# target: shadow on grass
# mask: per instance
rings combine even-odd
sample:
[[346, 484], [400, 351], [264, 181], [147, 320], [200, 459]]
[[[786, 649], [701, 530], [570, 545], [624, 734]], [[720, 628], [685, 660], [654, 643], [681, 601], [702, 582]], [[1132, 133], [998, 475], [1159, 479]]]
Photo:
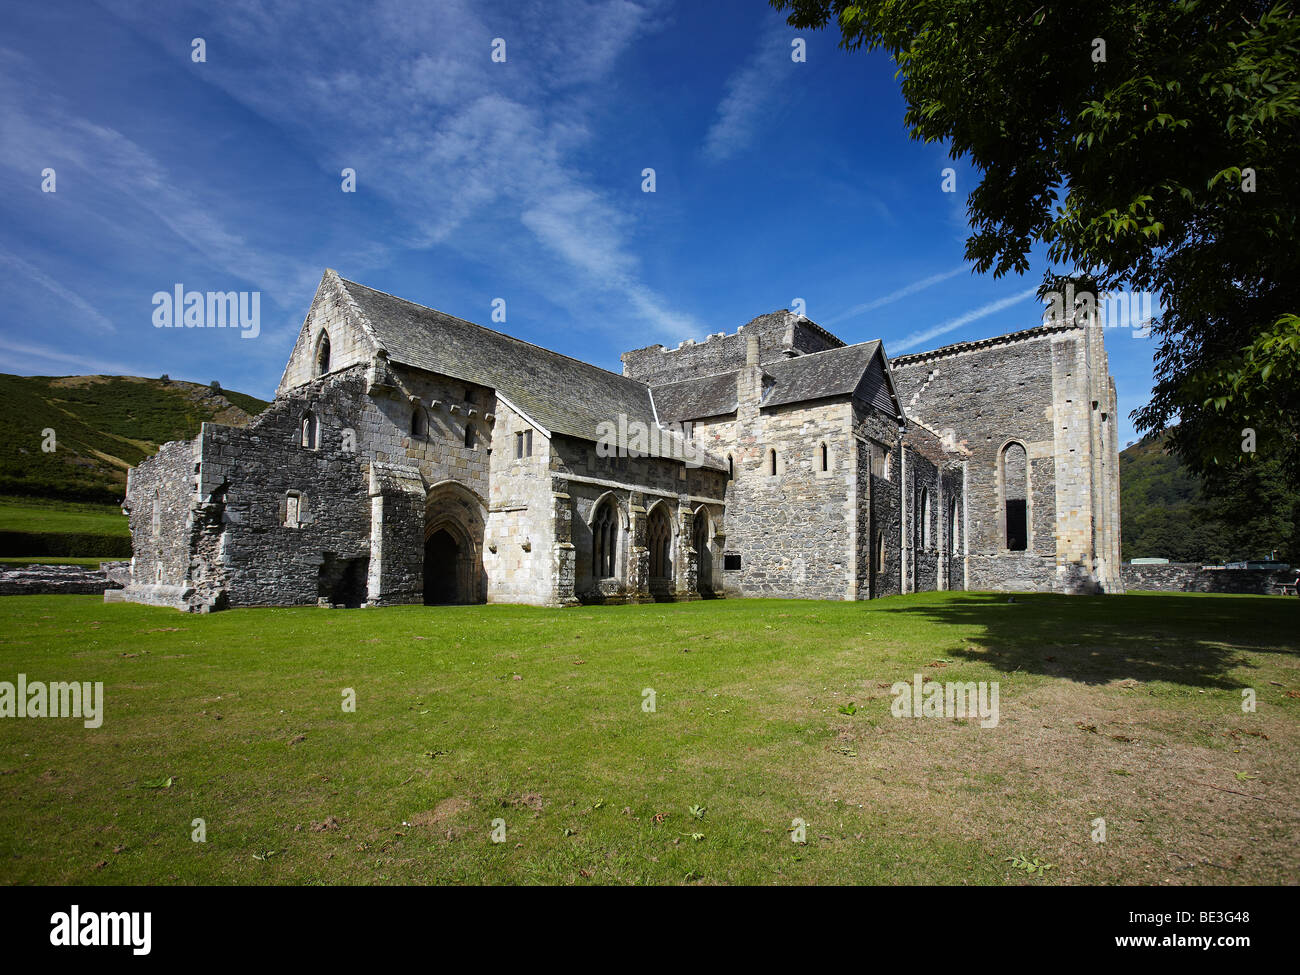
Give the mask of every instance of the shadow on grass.
[[1281, 598], [1142, 593], [1119, 596], [1073, 596], [1017, 593], [1011, 602], [1007, 593], [955, 593], [940, 602], [901, 602], [878, 610], [962, 628], [963, 645], [942, 652], [968, 661], [981, 662], [1008, 673], [1019, 670], [1094, 685], [1127, 679], [1143, 682], [1159, 681], [1196, 688], [1238, 689], [1243, 683], [1230, 672], [1249, 664], [1245, 651], [1296, 654], [1296, 606]]

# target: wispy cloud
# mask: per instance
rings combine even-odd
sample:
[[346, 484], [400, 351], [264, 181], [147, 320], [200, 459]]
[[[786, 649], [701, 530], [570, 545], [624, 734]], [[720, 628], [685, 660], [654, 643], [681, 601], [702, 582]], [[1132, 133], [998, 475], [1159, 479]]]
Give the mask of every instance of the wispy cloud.
[[828, 320], [825, 324], [832, 325], [887, 305], [925, 290], [952, 278], [968, 269], [963, 265], [944, 272], [937, 273], [914, 282], [881, 297], [856, 305]]
[[892, 352], [897, 354], [929, 342], [938, 337], [1001, 311], [1035, 295], [1038, 291], [1035, 287], [1005, 298], [990, 302], [964, 314], [922, 331], [913, 332], [894, 345]]
[[[410, 229], [397, 243], [419, 251], [452, 246], [501, 268], [503, 277], [527, 278], [559, 305], [568, 303], [576, 289], [591, 290], [658, 331], [676, 333], [689, 318], [647, 282], [635, 248], [633, 212], [592, 178], [578, 162], [596, 140], [587, 123], [604, 92], [601, 87], [630, 45], [658, 25], [659, 0], [591, 0], [554, 9], [533, 4], [496, 8], [456, 0], [432, 6], [421, 0], [384, 0], [346, 26], [322, 24], [315, 4], [293, 2], [271, 5], [236, 1], [219, 9], [202, 5], [202, 17], [237, 42], [227, 61], [211, 50], [200, 75], [232, 98], [308, 146], [324, 171], [354, 167], [365, 190], [388, 200]], [[117, 12], [160, 44], [175, 43], [173, 25], [124, 0], [108, 0]], [[522, 226], [545, 254], [534, 260], [508, 228]], [[506, 41], [506, 62], [491, 61], [493, 37]], [[188, 17], [196, 5], [176, 3]]]
[[703, 150], [705, 158], [716, 163], [731, 159], [754, 143], [760, 123], [765, 114], [769, 115], [779, 102], [783, 87], [790, 78], [789, 68], [796, 66], [791, 59], [791, 29], [782, 22], [775, 22], [764, 30], [751, 56], [725, 83], [725, 94], [718, 107], [716, 117], [705, 136]]
[[112, 332], [116, 330], [111, 320], [99, 312], [84, 299], [27, 261], [7, 251], [0, 251], [0, 266], [9, 268], [63, 301], [79, 314], [67, 318], [69, 325], [82, 332], [91, 331]]
[[153, 371], [138, 364], [132, 365], [100, 358], [83, 356], [42, 345], [19, 342], [0, 336], [0, 366], [5, 371], [26, 374], [64, 374], [68, 367], [90, 374], [151, 375]]

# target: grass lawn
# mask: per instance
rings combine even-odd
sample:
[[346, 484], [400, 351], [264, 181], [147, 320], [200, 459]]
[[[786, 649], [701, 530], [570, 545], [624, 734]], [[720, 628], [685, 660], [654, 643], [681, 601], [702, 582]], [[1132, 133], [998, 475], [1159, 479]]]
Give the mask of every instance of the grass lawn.
[[87, 504], [22, 497], [0, 496], [0, 531], [16, 531], [46, 533], [91, 534], [121, 536], [130, 536], [128, 520], [117, 506], [109, 505]]
[[[1294, 598], [1148, 594], [1096, 598], [941, 592], [861, 603], [743, 600], [557, 611], [505, 606], [352, 610], [237, 610], [203, 617], [76, 596], [0, 597], [0, 679], [104, 681], [105, 721], [95, 730], [74, 719], [5, 719], [0, 744], [0, 853], [6, 883], [614, 883], [1273, 884], [1295, 882], [1300, 864], [1300, 668]], [[890, 686], [919, 672], [938, 681], [999, 681], [1001, 721], [892, 717]], [[1004, 859], [1018, 853], [1053, 867], [1032, 877]], [[807, 822], [807, 844], [794, 844], [788, 831], [796, 817]], [[1256, 690], [1258, 711], [1242, 713], [1243, 687]], [[206, 820], [206, 843], [191, 842], [194, 818]], [[356, 713], [341, 710], [343, 688], [355, 689]], [[1106, 819], [1106, 842], [1092, 842], [1095, 818]], [[506, 843], [490, 841], [496, 819], [505, 820]], [[645, 688], [655, 690], [655, 712], [642, 710]]]

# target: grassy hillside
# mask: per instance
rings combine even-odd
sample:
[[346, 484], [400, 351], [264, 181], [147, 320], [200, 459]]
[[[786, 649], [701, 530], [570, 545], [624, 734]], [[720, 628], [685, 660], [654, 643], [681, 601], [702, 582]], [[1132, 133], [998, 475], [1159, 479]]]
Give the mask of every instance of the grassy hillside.
[[1275, 552], [1280, 559], [1300, 562], [1300, 492], [1287, 481], [1276, 460], [1262, 459], [1227, 479], [1221, 493], [1211, 498], [1175, 457], [1165, 452], [1164, 437], [1147, 438], [1120, 452], [1122, 558], [1163, 557], [1174, 561], [1209, 562], [1268, 557]]
[[[208, 420], [242, 427], [268, 404], [251, 396], [227, 391], [215, 392], [205, 385], [170, 380], [102, 376], [28, 377], [0, 374], [0, 494], [110, 504], [118, 502], [124, 494], [127, 470], [155, 452], [163, 442], [196, 436], [202, 423]], [[42, 450], [48, 439], [47, 429], [54, 432], [54, 451]]]

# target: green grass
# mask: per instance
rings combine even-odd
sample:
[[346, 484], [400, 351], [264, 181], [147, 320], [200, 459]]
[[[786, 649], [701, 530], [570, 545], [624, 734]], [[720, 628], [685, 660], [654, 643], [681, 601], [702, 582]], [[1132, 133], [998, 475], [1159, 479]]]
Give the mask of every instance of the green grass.
[[[948, 883], [1277, 883], [1293, 881], [1299, 864], [1295, 770], [1300, 734], [1294, 599], [1150, 594], [1100, 598], [941, 593], [854, 603], [743, 600], [557, 611], [507, 606], [338, 610], [236, 610], [204, 617], [74, 596], [0, 598], [0, 679], [104, 681], [107, 714], [98, 730], [73, 719], [9, 719], [0, 738], [0, 851], [8, 883]], [[1000, 682], [1001, 722], [893, 718], [889, 686], [918, 672], [941, 680]], [[1032, 878], [1005, 859], [1019, 854], [1054, 866]], [[792, 844], [787, 832], [796, 817], [807, 822], [807, 845]], [[1090, 841], [1095, 816], [1108, 819], [1107, 843]], [[1258, 711], [1241, 712], [1241, 688], [1256, 689]], [[490, 842], [494, 819], [506, 821], [507, 842]], [[206, 820], [206, 843], [191, 842], [194, 818]], [[343, 689], [356, 690], [356, 713], [341, 710]], [[655, 689], [656, 712], [642, 710], [645, 688]]]
[[0, 496], [0, 531], [17, 531], [39, 533], [91, 534], [117, 536], [130, 536], [128, 519], [117, 506], [6, 496]]

